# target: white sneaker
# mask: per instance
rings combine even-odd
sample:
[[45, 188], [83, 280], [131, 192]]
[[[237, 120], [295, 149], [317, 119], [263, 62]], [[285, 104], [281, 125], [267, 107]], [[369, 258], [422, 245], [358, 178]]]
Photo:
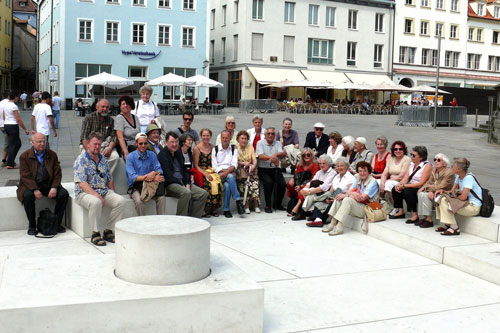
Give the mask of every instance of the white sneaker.
[[255, 207], [255, 212], [257, 213], [261, 213], [261, 211], [259, 207]]
[[250, 209], [249, 208], [245, 208], [245, 212], [246, 214], [250, 214]]

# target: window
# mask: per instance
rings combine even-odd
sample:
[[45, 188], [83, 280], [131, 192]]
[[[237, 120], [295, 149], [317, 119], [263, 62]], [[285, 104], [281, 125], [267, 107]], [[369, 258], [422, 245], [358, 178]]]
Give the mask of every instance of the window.
[[375, 44], [374, 47], [374, 67], [377, 68], [381, 68], [382, 66], [382, 57], [383, 45], [377, 44]]
[[383, 26], [384, 14], [378, 13], [376, 13], [375, 18], [375, 32], [383, 32]]
[[314, 39], [308, 38], [308, 63], [317, 64], [333, 64], [333, 58], [334, 40], [326, 40]]
[[495, 6], [494, 9], [494, 17], [496, 18], [500, 18], [500, 8], [499, 6]]
[[479, 27], [476, 32], [476, 41], [481, 42], [483, 41], [483, 29], [479, 29]]
[[[75, 80], [77, 80], [90, 76], [98, 74], [103, 72], [112, 73], [111, 69], [112, 65], [96, 64], [81, 64], [77, 63], [75, 66]], [[75, 97], [82, 97], [86, 98], [91, 97], [90, 93], [86, 90], [87, 86], [85, 85], [75, 85]], [[94, 89], [99, 89], [98, 86], [95, 86]]]
[[195, 10], [195, 0], [183, 0], [183, 10]]
[[428, 26], [429, 22], [427, 21], [421, 21], [420, 32], [421, 35], [425, 35], [427, 36], [429, 35]]
[[458, 37], [458, 25], [451, 24], [450, 27], [450, 39], [457, 39]]
[[158, 8], [163, 8], [170, 9], [170, 0], [158, 0]]
[[408, 5], [413, 5], [413, 0], [405, 0], [405, 4]]
[[113, 22], [107, 21], [106, 24], [106, 43], [119, 43], [119, 22]]
[[409, 34], [413, 34], [413, 19], [405, 19], [405, 23], [404, 32]]
[[469, 41], [473, 41], [474, 39], [474, 34], [475, 28], [469, 28], [468, 33], [468, 39]]
[[429, 0], [421, 0], [421, 7], [429, 7]]
[[399, 61], [400, 63], [404, 63], [413, 64], [415, 60], [416, 47], [412, 47], [400, 46], [400, 50]]
[[226, 60], [226, 38], [224, 37], [222, 38], [221, 39], [221, 48], [222, 54], [221, 63], [225, 62]]
[[492, 38], [492, 43], [495, 44], [500, 44], [500, 37], [499, 39], [500, 32], [498, 31], [493, 31]]
[[145, 27], [146, 25], [142, 23], [132, 23], [132, 44], [145, 44]]
[[239, 20], [239, 1], [234, 1], [234, 22], [238, 22]]
[[443, 35], [443, 23], [436, 23], [435, 28], [435, 36], [439, 36], [442, 37]]
[[107, 4], [115, 5], [119, 5], [120, 4], [120, 0], [107, 0], [106, 3]]
[[293, 62], [294, 60], [294, 47], [295, 37], [293, 36], [284, 36], [284, 47], [283, 60], [286, 61]]
[[436, 0], [436, 9], [443, 9], [444, 4], [444, 0]]
[[216, 13], [215, 9], [212, 9], [211, 12], [211, 29], [215, 29], [215, 22], [216, 18], [215, 13]]
[[158, 25], [158, 46], [168, 46], [171, 44], [170, 41], [170, 25]]
[[294, 17], [295, 11], [295, 3], [293, 2], [285, 2], [284, 23], [294, 23], [295, 21]]
[[328, 27], [335, 27], [335, 14], [336, 8], [334, 7], [326, 7], [326, 18], [325, 25]]
[[460, 0], [451, 0], [451, 11], [457, 12], [459, 11], [458, 2]]
[[182, 30], [182, 47], [194, 47], [194, 27], [183, 27]]
[[348, 23], [348, 29], [351, 29], [356, 30], [357, 28], [357, 11], [355, 10], [349, 10]]
[[422, 54], [421, 63], [422, 65], [426, 65], [437, 66], [438, 52], [437, 50], [431, 49], [422, 49]]
[[[184, 77], [190, 77], [196, 75], [196, 68], [182, 68], [168, 67], [164, 67], [163, 72], [164, 75], [170, 73], [172, 73]], [[163, 100], [179, 100], [181, 96], [181, 87], [173, 87], [169, 86], [163, 88]], [[190, 98], [194, 97], [195, 89], [194, 87], [185, 87], [185, 94], [186, 98]]]
[[252, 11], [252, 19], [257, 20], [263, 20], [263, 4], [264, 0], [253, 0]]
[[477, 15], [482, 16], [484, 15], [484, 4], [478, 3], [477, 8]]
[[234, 35], [233, 38], [233, 61], [237, 61], [238, 59], [238, 35]]
[[311, 25], [317, 25], [319, 24], [318, 21], [319, 5], [309, 5], [309, 9], [308, 24]]
[[227, 7], [228, 6], [224, 5], [222, 7], [222, 26], [225, 26], [226, 24], [226, 17]]
[[83, 19], [79, 20], [79, 41], [88, 42], [92, 42], [93, 40], [93, 32], [92, 30], [93, 20], [88, 20]]
[[133, 6], [141, 6], [145, 7], [146, 4], [145, 3], [146, 0], [133, 0], [132, 3]]
[[254, 60], [262, 60], [263, 58], [263, 36], [265, 35], [258, 33], [252, 33], [252, 42], [251, 59]]
[[347, 65], [350, 66], [355, 66], [356, 64], [356, 42], [348, 42], [347, 45]]
[[458, 67], [459, 53], [459, 52], [450, 51], [446, 51], [445, 54], [445, 67], [450, 67], [454, 68]]
[[480, 65], [480, 61], [481, 55], [479, 54], [473, 54], [469, 53], [468, 55], [467, 53], [467, 68], [470, 69], [479, 69]]
[[214, 64], [215, 62], [215, 42], [216, 41], [212, 40], [210, 42], [210, 47], [209, 51], [210, 55], [210, 64]]
[[488, 70], [491, 71], [496, 71], [496, 72], [500, 71], [500, 57], [498, 56], [489, 56], [488, 66]]
[[136, 78], [143, 79], [147, 79], [147, 71], [148, 67], [130, 66], [128, 68], [128, 74], [129, 78]]

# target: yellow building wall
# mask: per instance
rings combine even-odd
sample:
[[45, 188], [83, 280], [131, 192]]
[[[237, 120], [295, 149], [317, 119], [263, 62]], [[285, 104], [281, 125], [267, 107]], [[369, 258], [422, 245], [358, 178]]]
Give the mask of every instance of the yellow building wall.
[[[12, 58], [12, 33], [13, 29], [12, 14], [12, 0], [8, 1], [0, 1], [0, 70], [0, 93], [2, 93], [6, 90], [11, 88], [10, 83], [10, 73], [12, 66], [11, 60]], [[6, 57], [5, 50], [6, 48], [10, 57]], [[6, 25], [11, 28], [6, 30]]]

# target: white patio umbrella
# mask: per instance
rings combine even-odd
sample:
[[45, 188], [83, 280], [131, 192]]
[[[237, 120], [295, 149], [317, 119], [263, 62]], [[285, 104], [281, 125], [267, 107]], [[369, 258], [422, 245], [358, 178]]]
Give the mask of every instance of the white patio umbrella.
[[196, 76], [188, 77], [187, 80], [191, 80], [195, 81], [195, 84], [185, 84], [189, 86], [202, 87], [217, 88], [221, 88], [225, 85], [219, 82], [202, 75], [194, 75]]
[[[418, 86], [411, 88], [411, 91], [418, 92], [431, 93], [435, 93], [435, 88], [427, 85], [421, 85], [419, 86]], [[452, 93], [439, 89], [438, 88], [438, 93], [446, 94], [450, 94]]]
[[283, 88], [284, 86], [284, 85], [292, 83], [292, 81], [286, 80], [278, 82], [277, 82], [262, 86], [260, 89], [269, 88]]
[[393, 83], [394, 84], [385, 83], [383, 82], [373, 86], [373, 90], [386, 91], [401, 91], [406, 92], [413, 91], [412, 88], [409, 88], [405, 86]]
[[[85, 78], [76, 81], [74, 85], [99, 85], [110, 88], [114, 89], [118, 89], [126, 87], [134, 84], [133, 80], [114, 75], [104, 72]], [[104, 98], [105, 96], [105, 89], [104, 91]]]
[[334, 86], [335, 89], [356, 90], [372, 90], [374, 89], [373, 86], [369, 85], [365, 83], [360, 83], [362, 84], [350, 82], [343, 82], [345, 83], [339, 84]]
[[191, 86], [196, 84], [196, 81], [192, 79], [188, 79], [178, 75], [176, 75], [172, 73], [168, 73], [168, 74], [162, 76], [146, 82], [146, 85], [151, 86], [182, 86], [191, 85]]

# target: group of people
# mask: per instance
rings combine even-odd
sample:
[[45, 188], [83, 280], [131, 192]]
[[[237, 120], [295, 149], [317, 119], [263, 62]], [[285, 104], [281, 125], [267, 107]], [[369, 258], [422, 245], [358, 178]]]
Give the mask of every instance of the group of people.
[[[124, 198], [114, 192], [113, 174], [120, 158], [125, 159], [128, 191], [139, 215], [145, 215], [145, 203], [152, 199], [156, 201], [157, 214], [165, 214], [164, 196], [178, 198], [176, 214], [207, 218], [217, 216], [220, 206], [226, 218], [231, 218], [231, 200], [235, 201], [237, 214], [261, 213], [260, 182], [264, 193], [264, 212], [269, 213], [288, 210], [282, 205], [285, 193], [289, 196], [288, 215], [294, 220], [308, 219], [307, 227], [320, 227], [331, 235], [342, 235], [346, 219], [349, 215], [363, 217], [366, 203], [384, 199], [395, 207], [388, 217], [392, 219], [406, 218], [403, 204], [405, 200], [410, 217], [406, 222], [425, 228], [432, 227], [432, 206], [436, 204], [438, 217], [443, 225], [436, 229], [444, 235], [459, 235], [460, 231], [455, 219], [455, 214], [470, 216], [478, 215], [481, 204], [481, 190], [475, 178], [468, 173], [469, 163], [465, 158], [454, 159], [452, 164], [444, 154], [436, 154], [433, 165], [428, 161], [427, 150], [424, 146], [415, 146], [408, 157], [408, 149], [403, 141], [394, 141], [388, 150], [388, 140], [382, 136], [375, 140], [376, 152], [369, 151], [365, 137], [342, 136], [339, 132], [324, 133], [325, 125], [317, 122], [312, 131], [307, 134], [303, 148], [299, 150], [299, 135], [292, 127], [292, 119], [285, 118], [281, 129], [263, 126], [263, 118], [257, 115], [252, 118], [253, 126], [246, 130], [237, 131], [235, 117], [226, 116], [224, 129], [217, 136], [215, 145], [211, 143], [213, 132], [206, 127], [197, 132], [192, 128], [194, 114], [186, 109], [182, 115], [182, 125], [167, 132], [154, 102], [150, 101], [151, 87], [142, 87], [140, 102], [127, 95], [119, 97], [120, 113], [113, 119], [109, 114], [109, 102], [104, 99], [98, 101], [95, 112], [84, 118], [81, 131], [81, 153], [74, 163], [75, 202], [88, 209], [93, 244], [100, 246], [114, 241], [113, 226], [122, 217]], [[56, 214], [62, 219], [67, 193], [60, 184], [61, 172], [56, 154], [47, 147], [47, 134], [37, 129], [32, 136], [32, 146], [20, 157], [21, 179], [17, 196], [24, 205], [29, 221], [29, 234], [36, 233], [34, 201], [42, 196], [57, 199]], [[106, 225], [98, 225], [104, 205], [111, 207], [110, 217]], [[8, 114], [29, 134], [15, 109]], [[283, 175], [289, 165], [294, 176], [286, 183]], [[450, 212], [448, 204], [453, 204], [456, 209]], [[10, 154], [6, 163], [14, 162]], [[55, 125], [50, 122], [56, 136]], [[6, 132], [11, 133], [15, 130], [9, 128]]]

